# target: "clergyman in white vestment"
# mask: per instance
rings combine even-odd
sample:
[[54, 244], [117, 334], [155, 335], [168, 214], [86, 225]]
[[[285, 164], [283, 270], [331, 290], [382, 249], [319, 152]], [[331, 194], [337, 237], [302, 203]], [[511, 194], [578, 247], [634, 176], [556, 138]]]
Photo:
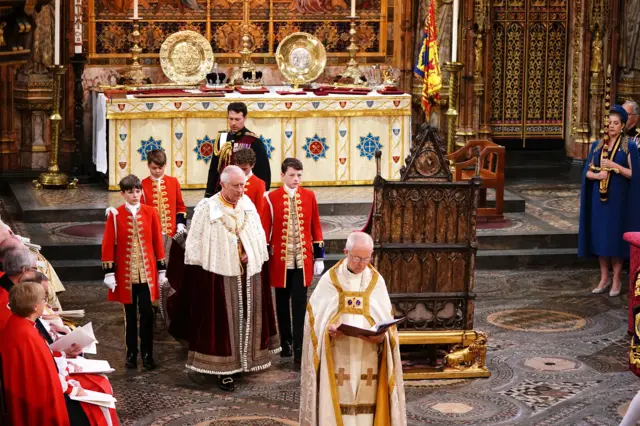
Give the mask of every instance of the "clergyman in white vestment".
[[322, 276], [307, 305], [302, 362], [300, 413], [300, 426], [406, 426], [405, 399], [397, 329], [394, 325], [380, 336], [354, 338], [343, 335], [337, 328], [342, 323], [368, 329], [378, 322], [393, 319], [392, 308], [384, 280], [369, 263], [373, 252], [373, 241], [369, 235], [361, 232], [354, 232], [348, 237], [345, 252], [347, 256]]

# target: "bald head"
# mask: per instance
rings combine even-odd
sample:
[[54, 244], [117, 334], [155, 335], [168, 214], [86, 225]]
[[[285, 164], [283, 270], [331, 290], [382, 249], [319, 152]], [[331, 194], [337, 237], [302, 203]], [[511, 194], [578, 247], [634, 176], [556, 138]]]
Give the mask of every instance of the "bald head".
[[350, 250], [364, 248], [373, 251], [373, 241], [372, 237], [368, 234], [363, 232], [353, 232], [348, 236], [345, 247], [347, 251], [352, 251]]

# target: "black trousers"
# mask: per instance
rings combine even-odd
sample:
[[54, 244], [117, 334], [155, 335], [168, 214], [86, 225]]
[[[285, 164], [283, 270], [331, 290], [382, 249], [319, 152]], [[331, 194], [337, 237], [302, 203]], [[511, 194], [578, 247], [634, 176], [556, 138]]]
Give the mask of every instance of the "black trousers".
[[82, 407], [79, 401], [71, 400], [69, 396], [65, 395], [64, 397], [68, 415], [69, 416], [70, 426], [91, 426], [88, 418]]
[[293, 343], [294, 350], [302, 350], [304, 325], [307, 301], [307, 289], [304, 285], [303, 268], [297, 268], [295, 269], [287, 269], [286, 276], [286, 288], [276, 288], [276, 311], [281, 341]]
[[153, 312], [150, 291], [147, 283], [132, 284], [132, 304], [124, 304], [125, 318], [125, 326], [127, 354], [133, 353], [137, 355], [138, 351], [138, 309], [140, 316], [139, 326], [140, 342], [140, 349], [143, 354], [152, 354], [153, 348]]

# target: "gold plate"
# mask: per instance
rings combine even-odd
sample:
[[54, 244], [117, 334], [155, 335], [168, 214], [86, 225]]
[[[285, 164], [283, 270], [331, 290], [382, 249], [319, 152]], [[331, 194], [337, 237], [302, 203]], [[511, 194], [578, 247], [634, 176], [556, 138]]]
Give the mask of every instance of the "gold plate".
[[199, 33], [192, 31], [182, 31], [171, 35], [164, 41], [161, 47], [159, 56], [162, 69], [168, 79], [178, 84], [196, 84], [205, 79], [207, 73], [210, 72], [214, 64], [214, 58], [213, 51], [209, 42]]
[[326, 65], [327, 56], [325, 48], [320, 40], [311, 34], [302, 32], [295, 32], [284, 38], [277, 48], [275, 57], [279, 68], [284, 77], [290, 82], [294, 84], [303, 84], [311, 82], [317, 79], [323, 72]]

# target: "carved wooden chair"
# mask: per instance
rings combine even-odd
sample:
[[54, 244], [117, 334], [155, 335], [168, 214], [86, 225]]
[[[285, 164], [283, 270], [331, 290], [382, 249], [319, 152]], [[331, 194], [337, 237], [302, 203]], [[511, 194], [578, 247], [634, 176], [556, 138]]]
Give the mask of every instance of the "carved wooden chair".
[[[449, 360], [420, 354], [421, 361], [429, 358], [429, 367], [405, 369], [405, 378], [415, 379], [465, 377], [486, 377], [490, 374], [482, 362], [487, 336], [474, 330], [474, 268], [477, 245], [476, 236], [476, 211], [481, 179], [475, 175], [466, 181], [452, 182], [448, 163], [442, 153], [442, 140], [435, 129], [425, 124], [415, 138], [414, 143], [402, 169], [400, 181], [388, 181], [380, 175], [380, 152], [376, 152], [377, 175], [374, 181], [374, 198], [370, 220], [364, 231], [370, 233], [374, 241], [373, 264], [385, 279], [395, 316], [407, 318], [399, 327], [401, 345], [405, 347], [419, 348], [426, 345], [436, 352], [443, 347], [449, 347], [447, 352], [472, 347], [464, 353], [451, 356]], [[444, 361], [447, 367], [440, 367]]]
[[[475, 175], [482, 179], [478, 211], [478, 216], [493, 220], [503, 220], [504, 206], [504, 178], [505, 148], [488, 140], [470, 140], [467, 144], [458, 150], [446, 156], [450, 160], [454, 163], [453, 181], [470, 181]], [[495, 207], [488, 207], [486, 198], [487, 188], [493, 188], [495, 192]]]

